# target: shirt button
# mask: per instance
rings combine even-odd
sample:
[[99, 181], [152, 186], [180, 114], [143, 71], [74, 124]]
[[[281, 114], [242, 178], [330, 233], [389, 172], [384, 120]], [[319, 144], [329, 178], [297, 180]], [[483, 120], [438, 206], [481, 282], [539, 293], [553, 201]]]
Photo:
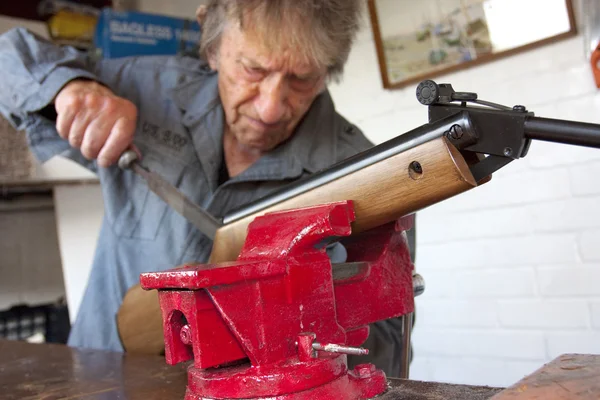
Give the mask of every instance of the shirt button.
[[350, 125], [348, 126], [344, 129], [344, 132], [347, 134], [353, 134], [354, 132], [354, 127]]

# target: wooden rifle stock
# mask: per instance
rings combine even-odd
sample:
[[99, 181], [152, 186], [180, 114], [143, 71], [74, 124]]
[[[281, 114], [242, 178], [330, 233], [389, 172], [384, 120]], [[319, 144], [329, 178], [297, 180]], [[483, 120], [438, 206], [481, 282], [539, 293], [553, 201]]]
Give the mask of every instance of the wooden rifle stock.
[[[490, 179], [475, 181], [467, 161], [456, 147], [442, 134], [437, 137], [348, 174], [254, 213], [226, 224], [217, 231], [209, 262], [214, 263], [236, 260], [244, 242], [248, 226], [254, 218], [268, 212], [298, 208], [337, 201], [354, 200], [356, 219], [352, 226], [352, 233], [356, 234], [408, 215], [473, 188]], [[162, 318], [156, 291], [145, 291], [137, 284], [127, 292], [117, 317], [119, 334], [125, 350], [129, 352], [160, 354], [164, 349]]]

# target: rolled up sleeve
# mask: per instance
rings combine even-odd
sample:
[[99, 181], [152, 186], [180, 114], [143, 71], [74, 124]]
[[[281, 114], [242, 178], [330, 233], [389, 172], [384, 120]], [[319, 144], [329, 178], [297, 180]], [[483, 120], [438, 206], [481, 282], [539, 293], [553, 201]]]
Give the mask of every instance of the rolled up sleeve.
[[26, 118], [26, 114], [38, 111], [50, 104], [63, 86], [70, 81], [77, 78], [98, 79], [92, 72], [86, 55], [73, 48], [57, 46], [50, 42], [23, 28], [16, 28], [0, 35], [0, 66], [2, 73], [0, 80], [0, 102], [4, 108], [17, 118], [11, 121], [16, 125]]
[[13, 28], [0, 36], [0, 113], [18, 130], [26, 131], [30, 147], [35, 156], [42, 162], [58, 154], [68, 153], [70, 149], [69, 144], [58, 136], [54, 122], [45, 118], [38, 112], [51, 104], [61, 88], [73, 79], [84, 78], [100, 81], [93, 72], [93, 67], [85, 54], [73, 48], [58, 46], [23, 28]]

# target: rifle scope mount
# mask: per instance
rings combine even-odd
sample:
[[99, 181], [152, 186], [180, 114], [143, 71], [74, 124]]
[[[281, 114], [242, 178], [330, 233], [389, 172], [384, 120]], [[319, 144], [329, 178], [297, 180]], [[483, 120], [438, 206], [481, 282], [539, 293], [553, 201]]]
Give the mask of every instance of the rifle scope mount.
[[431, 80], [425, 80], [420, 82], [416, 89], [416, 95], [417, 99], [421, 104], [429, 106], [436, 104], [448, 104], [452, 102], [461, 102], [464, 106], [466, 102], [476, 103], [493, 108], [506, 111], [511, 110], [523, 112], [527, 111], [525, 107], [520, 105], [510, 107], [478, 99], [477, 93], [471, 92], [456, 92], [453, 88], [451, 84], [439, 84]]

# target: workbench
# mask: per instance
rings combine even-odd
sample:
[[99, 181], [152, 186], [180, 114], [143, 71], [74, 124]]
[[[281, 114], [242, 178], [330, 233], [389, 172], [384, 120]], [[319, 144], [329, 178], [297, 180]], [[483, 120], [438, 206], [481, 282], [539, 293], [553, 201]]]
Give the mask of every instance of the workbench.
[[[32, 344], [24, 342], [0, 340], [0, 398], [8, 400], [43, 399], [141, 399], [145, 400], [162, 399], [183, 399], [187, 382], [186, 363], [170, 366], [159, 356], [129, 355], [116, 352], [77, 349], [55, 344]], [[443, 383], [396, 379], [389, 379], [390, 390], [378, 398], [382, 400], [440, 400], [445, 399], [478, 400], [490, 399], [497, 395], [493, 400], [552, 399], [600, 399], [600, 356], [566, 355], [546, 365], [537, 373], [506, 389], [483, 386], [458, 385]]]

